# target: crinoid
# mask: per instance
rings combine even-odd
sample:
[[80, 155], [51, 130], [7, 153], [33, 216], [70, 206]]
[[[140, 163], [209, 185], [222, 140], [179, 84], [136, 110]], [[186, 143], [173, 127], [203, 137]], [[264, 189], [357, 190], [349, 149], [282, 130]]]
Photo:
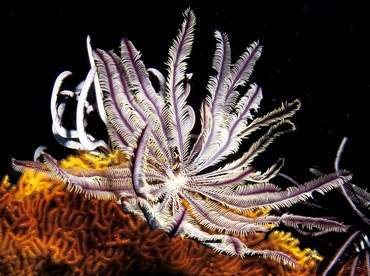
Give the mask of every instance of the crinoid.
[[[351, 216], [351, 226], [347, 236], [337, 251], [329, 262], [323, 262], [324, 266], [322, 270], [323, 275], [370, 275], [370, 244], [368, 235], [370, 230], [370, 213], [369, 209], [370, 205], [370, 193], [364, 189], [346, 180], [338, 189], [349, 205], [345, 207], [348, 208], [353, 212], [335, 212], [336, 208], [333, 208], [334, 215], [344, 221], [349, 219], [343, 216]], [[340, 162], [344, 147], [347, 141], [347, 137], [344, 137], [338, 149], [334, 163], [335, 172], [340, 170]], [[310, 169], [316, 176], [322, 176], [322, 172], [315, 169]]]
[[[275, 209], [287, 207], [310, 198], [314, 192], [324, 193], [350, 180], [350, 174], [345, 171], [337, 171], [300, 186], [283, 190], [270, 182], [282, 167], [283, 161], [279, 160], [263, 172], [257, 170], [250, 164], [277, 136], [295, 129], [289, 118], [300, 108], [300, 102], [283, 103], [280, 107], [261, 117], [254, 117], [262, 98], [262, 90], [257, 84], [251, 84], [249, 89], [243, 90], [248, 81], [262, 48], [258, 42], [252, 43], [236, 62], [232, 63], [228, 35], [215, 31], [216, 47], [213, 62], [214, 75], [209, 78], [208, 94], [200, 105], [200, 133], [192, 133], [197, 115], [187, 101], [190, 90], [190, 80], [192, 75], [186, 72], [194, 35], [195, 17], [192, 10], [188, 9], [184, 13], [184, 20], [181, 28], [169, 51], [166, 77], [156, 69], [145, 67], [139, 52], [127, 38], [121, 39], [121, 57], [112, 51], [92, 50], [89, 38], [87, 42], [91, 68], [85, 80], [74, 92], [60, 89], [62, 82], [71, 72], [64, 72], [57, 78], [52, 94], [51, 105], [54, 133], [58, 141], [67, 147], [98, 154], [106, 154], [118, 150], [130, 161], [123, 164], [114, 164], [102, 170], [89, 170], [82, 168], [64, 168], [46, 152], [42, 152], [43, 162], [12, 160], [15, 170], [34, 169], [66, 182], [71, 191], [84, 193], [89, 197], [101, 199], [114, 199], [121, 203], [124, 210], [137, 215], [148, 222], [151, 227], [162, 229], [171, 236], [186, 236], [219, 252], [238, 256], [261, 255], [294, 266], [292, 259], [283, 252], [271, 250], [254, 250], [247, 247], [239, 238], [255, 232], [265, 233], [280, 224], [296, 228], [300, 227], [320, 231], [344, 231], [348, 228], [339, 222], [323, 218], [293, 215], [286, 213], [279, 215], [268, 214], [255, 218], [249, 217], [248, 212], [258, 209]], [[108, 140], [98, 139], [88, 126], [88, 118], [91, 113], [98, 114], [106, 127]], [[72, 99], [77, 100], [75, 129], [66, 129], [62, 122], [67, 103]], [[266, 132], [244, 152], [240, 152], [240, 144], [258, 130]]]

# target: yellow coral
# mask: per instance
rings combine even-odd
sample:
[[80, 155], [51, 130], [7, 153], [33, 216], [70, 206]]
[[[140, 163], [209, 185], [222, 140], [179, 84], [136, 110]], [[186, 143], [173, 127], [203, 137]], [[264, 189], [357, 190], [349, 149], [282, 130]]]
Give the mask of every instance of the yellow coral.
[[119, 165], [123, 165], [128, 162], [125, 154], [118, 150], [116, 150], [111, 153], [107, 155], [101, 154], [97, 156], [87, 152], [83, 152], [77, 156], [72, 155], [65, 159], [61, 161], [61, 166], [64, 168], [76, 168], [86, 170], [92, 169], [97, 170], [103, 170], [110, 166]]
[[[128, 275], [141, 272], [186, 275], [313, 275], [321, 257], [310, 249], [300, 249], [298, 240], [289, 233], [274, 231], [267, 235], [262, 233], [252, 234], [242, 238], [252, 249], [280, 250], [290, 255], [300, 267], [295, 270], [268, 259], [250, 256], [243, 259], [220, 254], [189, 239], [170, 238], [161, 230], [151, 230], [145, 222], [132, 215], [125, 214], [116, 202], [108, 200], [87, 199], [84, 195], [69, 192], [63, 183], [46, 178], [43, 174], [32, 171], [24, 171], [16, 185], [11, 185], [8, 178], [4, 177], [0, 189], [0, 275], [39, 275], [47, 272], [66, 275], [95, 275], [99, 274], [116, 275]], [[60, 163], [66, 168], [96, 168], [104, 169], [108, 166], [117, 165], [125, 165], [126, 159], [116, 152], [108, 156], [94, 156], [84, 153], [79, 156], [70, 156]], [[268, 214], [268, 210], [257, 210], [249, 213], [250, 218]]]

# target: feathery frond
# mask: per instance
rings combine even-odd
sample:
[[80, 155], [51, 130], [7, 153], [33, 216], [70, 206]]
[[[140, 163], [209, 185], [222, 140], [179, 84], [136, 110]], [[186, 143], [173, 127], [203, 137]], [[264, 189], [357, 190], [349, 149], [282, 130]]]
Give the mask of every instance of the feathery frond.
[[[290, 119], [300, 107], [299, 100], [287, 103], [263, 116], [257, 116], [263, 96], [261, 87], [254, 83], [245, 89], [256, 62], [261, 54], [262, 48], [258, 41], [252, 43], [232, 64], [229, 38], [225, 33], [215, 31], [216, 47], [212, 65], [216, 75], [210, 76], [207, 88], [209, 93], [202, 102], [200, 110], [200, 130], [196, 139], [192, 140], [196, 115], [187, 101], [190, 90], [191, 75], [187, 71], [187, 60], [190, 56], [194, 37], [195, 16], [192, 10], [188, 9], [184, 13], [184, 20], [176, 38], [169, 50], [166, 76], [155, 68], [146, 69], [140, 53], [128, 38], [121, 39], [121, 57], [111, 51], [92, 49], [88, 37], [87, 42], [91, 68], [85, 81], [73, 91], [60, 90], [63, 81], [71, 72], [64, 72], [57, 79], [53, 90], [51, 104], [54, 134], [59, 142], [68, 147], [97, 154], [119, 151], [129, 160], [121, 165], [110, 165], [103, 169], [65, 168], [47, 153], [41, 153], [45, 162], [13, 161], [14, 169], [20, 171], [31, 169], [66, 182], [70, 192], [81, 192], [90, 198], [113, 199], [120, 203], [125, 211], [135, 214], [147, 221], [151, 228], [164, 230], [171, 236], [186, 236], [221, 253], [240, 256], [257, 255], [290, 265], [296, 265], [288, 255], [279, 251], [249, 249], [238, 237], [258, 232], [264, 233], [281, 224], [295, 228], [304, 228], [321, 233], [332, 231], [346, 231], [346, 225], [327, 219], [284, 214], [280, 216], [269, 215], [253, 218], [246, 215], [251, 210], [279, 209], [307, 200], [316, 192], [325, 193], [350, 180], [350, 174], [345, 171], [338, 171], [299, 186], [283, 190], [271, 182], [280, 170], [284, 163], [282, 158], [261, 172], [251, 164], [278, 136], [296, 129]], [[98, 114], [105, 125], [108, 136], [107, 141], [97, 138], [87, 129], [87, 118], [92, 111]], [[62, 122], [67, 101], [77, 101], [76, 129], [66, 129]], [[241, 143], [260, 128], [265, 132], [242, 153]], [[160, 83], [157, 91], [152, 84], [150, 75]]]

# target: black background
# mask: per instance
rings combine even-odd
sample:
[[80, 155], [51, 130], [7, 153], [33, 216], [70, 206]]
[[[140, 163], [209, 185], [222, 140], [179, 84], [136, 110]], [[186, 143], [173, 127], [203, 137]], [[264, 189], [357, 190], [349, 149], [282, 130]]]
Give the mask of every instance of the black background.
[[228, 32], [234, 61], [254, 40], [259, 40], [264, 48], [251, 79], [262, 87], [264, 96], [259, 114], [264, 114], [284, 101], [301, 100], [302, 108], [293, 118], [297, 130], [278, 139], [264, 155], [265, 166], [271, 165], [278, 156], [285, 156], [286, 162], [283, 171], [300, 181], [310, 180], [307, 174], [309, 166], [316, 165], [325, 170], [331, 171], [336, 150], [343, 136], [348, 136], [349, 140], [342, 161], [342, 167], [354, 172], [357, 185], [366, 187], [369, 151], [367, 131], [369, 116], [367, 98], [370, 91], [370, 73], [369, 10], [363, 0], [360, 4], [353, 1], [262, 1], [228, 1], [219, 2], [213, 1], [207, 4], [200, 1], [77, 1], [50, 1], [46, 3], [31, 1], [8, 2], [1, 12], [1, 63], [0, 112], [1, 134], [0, 175], [10, 174], [12, 182], [16, 182], [18, 175], [11, 170], [11, 158], [31, 160], [35, 149], [42, 144], [49, 145], [50, 150], [63, 154], [63, 149], [56, 144], [52, 135], [49, 103], [52, 88], [57, 75], [67, 69], [74, 73], [71, 81], [75, 86], [84, 78], [89, 69], [85, 42], [87, 35], [91, 36], [93, 48], [112, 49], [118, 50], [120, 39], [124, 36], [129, 38], [142, 53], [145, 65], [163, 70], [168, 50], [183, 20], [182, 13], [188, 6], [193, 9], [197, 18], [194, 47], [188, 70], [193, 73], [191, 100], [196, 107], [206, 94], [206, 87], [215, 45], [214, 30]]

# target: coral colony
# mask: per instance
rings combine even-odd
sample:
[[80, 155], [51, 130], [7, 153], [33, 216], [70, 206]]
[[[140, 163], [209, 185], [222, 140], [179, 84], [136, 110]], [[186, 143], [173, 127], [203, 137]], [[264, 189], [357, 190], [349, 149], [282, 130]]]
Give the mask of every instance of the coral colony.
[[[283, 160], [279, 160], [263, 172], [252, 165], [254, 159], [261, 153], [280, 135], [294, 130], [294, 124], [289, 120], [300, 107], [299, 100], [284, 104], [264, 115], [256, 116], [262, 97], [262, 89], [256, 84], [247, 84], [253, 68], [261, 53], [262, 47], [258, 42], [252, 43], [236, 61], [232, 61], [228, 36], [224, 32], [215, 31], [216, 46], [213, 61], [214, 75], [209, 77], [206, 96], [197, 112], [186, 102], [191, 89], [192, 74], [187, 71], [187, 61], [190, 56], [194, 37], [195, 17], [192, 10], [187, 9], [180, 29], [169, 51], [166, 75], [154, 68], [146, 68], [137, 49], [127, 37], [121, 40], [120, 54], [92, 48], [88, 37], [87, 47], [91, 68], [85, 80], [73, 91], [62, 89], [63, 80], [72, 73], [63, 71], [56, 80], [51, 97], [52, 129], [58, 142], [66, 147], [75, 149], [76, 155], [58, 161], [42, 149], [35, 161], [13, 160], [14, 169], [24, 174], [19, 184], [23, 187], [3, 195], [9, 201], [8, 206], [27, 197], [20, 195], [19, 189], [48, 194], [55, 203], [43, 209], [51, 218], [55, 215], [64, 216], [54, 209], [59, 207], [72, 214], [77, 200], [83, 203], [78, 212], [90, 205], [108, 204], [98, 218], [77, 216], [78, 232], [85, 237], [92, 219], [105, 230], [94, 231], [96, 247], [105, 249], [115, 243], [112, 252], [100, 251], [104, 255], [113, 256], [119, 246], [129, 246], [129, 241], [117, 241], [119, 234], [129, 236], [133, 230], [126, 229], [128, 222], [135, 229], [132, 216], [140, 218], [156, 233], [166, 233], [170, 240], [189, 242], [198, 250], [207, 250], [211, 262], [215, 255], [232, 260], [232, 256], [239, 256], [238, 261], [260, 260], [260, 269], [267, 270], [266, 262], [285, 267], [286, 271], [311, 271], [313, 267], [308, 260], [319, 260], [312, 251], [301, 251], [293, 238], [276, 228], [280, 225], [313, 233], [344, 232], [349, 228], [338, 220], [283, 213], [281, 209], [309, 200], [314, 192], [325, 193], [350, 181], [350, 173], [339, 169], [304, 184], [283, 189], [272, 182], [283, 166]], [[32, 251], [34, 255], [50, 253], [49, 261], [54, 259], [61, 237], [40, 238]], [[107, 135], [98, 137], [89, 125], [89, 119], [96, 114], [106, 128]], [[63, 250], [73, 246], [75, 254], [87, 254], [90, 245], [80, 245], [69, 236]], [[72, 102], [76, 103], [74, 129], [67, 128], [63, 121], [70, 109], [66, 106]], [[252, 133], [263, 133], [246, 150], [242, 146]], [[51, 227], [67, 227], [67, 233], [72, 234], [71, 221], [62, 226], [56, 218]], [[18, 215], [10, 215], [12, 210], [6, 208], [10, 223], [18, 222]], [[106, 240], [98, 241], [107, 231], [117, 231]], [[8, 224], [2, 225], [0, 238], [4, 238], [6, 229], [13, 229]], [[195, 120], [200, 120], [200, 131], [194, 133]], [[68, 189], [64, 193], [56, 188], [65, 183]], [[9, 183], [4, 179], [2, 189], [9, 189]], [[113, 203], [121, 208], [106, 209]], [[43, 221], [37, 220], [41, 225], [47, 221], [44, 213]], [[32, 200], [43, 200], [36, 195]]]

